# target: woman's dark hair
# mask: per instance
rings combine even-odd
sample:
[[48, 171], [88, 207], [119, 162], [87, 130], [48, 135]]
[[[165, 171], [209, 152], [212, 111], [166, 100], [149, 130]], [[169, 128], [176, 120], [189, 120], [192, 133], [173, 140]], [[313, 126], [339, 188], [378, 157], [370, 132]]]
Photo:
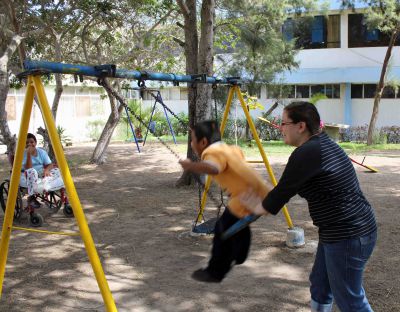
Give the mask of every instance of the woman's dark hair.
[[294, 101], [285, 107], [284, 109], [287, 113], [289, 118], [295, 123], [301, 122], [305, 122], [307, 128], [311, 134], [315, 134], [319, 132], [320, 128], [320, 116], [314, 104], [304, 101]]
[[216, 121], [212, 120], [206, 120], [208, 121], [203, 121], [198, 123], [193, 127], [192, 132], [193, 130], [197, 139], [198, 140], [202, 140], [200, 139], [206, 138], [208, 142], [208, 146], [209, 145], [216, 142], [221, 141], [221, 136], [218, 124]]
[[37, 143], [37, 140], [34, 134], [30, 133], [27, 134], [27, 139], [32, 139], [36, 142], [34, 143]]

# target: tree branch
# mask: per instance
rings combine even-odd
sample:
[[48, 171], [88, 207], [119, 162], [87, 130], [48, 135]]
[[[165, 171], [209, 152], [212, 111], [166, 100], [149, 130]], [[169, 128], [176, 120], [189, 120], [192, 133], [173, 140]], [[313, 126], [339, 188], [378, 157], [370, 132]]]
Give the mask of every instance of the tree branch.
[[185, 42], [175, 37], [172, 37], [172, 39], [176, 42], [182, 47], [186, 46], [185, 45]]
[[190, 11], [186, 4], [187, 3], [185, 3], [181, 0], [177, 0], [177, 2], [180, 8], [183, 15], [187, 18], [189, 17], [190, 13]]

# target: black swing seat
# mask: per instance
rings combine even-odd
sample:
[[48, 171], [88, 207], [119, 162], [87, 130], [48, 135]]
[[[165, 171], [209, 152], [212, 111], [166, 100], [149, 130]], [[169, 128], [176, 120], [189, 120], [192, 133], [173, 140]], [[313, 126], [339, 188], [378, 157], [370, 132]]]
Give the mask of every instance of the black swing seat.
[[192, 234], [197, 235], [209, 235], [214, 234], [215, 225], [218, 218], [212, 218], [202, 223], [196, 224], [192, 229]]

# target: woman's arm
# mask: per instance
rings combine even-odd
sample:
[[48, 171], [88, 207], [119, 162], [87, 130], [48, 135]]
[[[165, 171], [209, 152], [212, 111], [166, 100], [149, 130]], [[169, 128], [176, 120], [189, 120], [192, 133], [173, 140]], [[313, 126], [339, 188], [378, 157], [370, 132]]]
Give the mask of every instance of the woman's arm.
[[51, 162], [50, 164], [46, 165], [43, 165], [44, 169], [43, 175], [46, 176], [50, 176], [50, 172], [52, 168], [53, 170], [54, 166]]
[[25, 170], [28, 169], [32, 168], [32, 162], [31, 155], [35, 153], [36, 150], [35, 147], [31, 146], [28, 146], [26, 149], [26, 159]]
[[179, 163], [185, 171], [189, 171], [195, 173], [202, 173], [214, 175], [218, 174], [219, 172], [218, 168], [207, 162], [202, 161], [196, 162], [194, 162], [189, 159], [184, 159], [186, 160], [180, 160]]

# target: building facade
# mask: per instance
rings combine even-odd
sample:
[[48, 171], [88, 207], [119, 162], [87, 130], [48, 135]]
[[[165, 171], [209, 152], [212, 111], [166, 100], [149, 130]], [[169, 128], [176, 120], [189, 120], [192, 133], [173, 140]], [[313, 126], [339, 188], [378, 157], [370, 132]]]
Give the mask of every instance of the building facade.
[[[327, 14], [314, 16], [307, 30], [299, 34], [294, 21], [289, 18], [283, 27], [284, 38], [290, 39], [297, 37], [301, 49], [296, 58], [300, 65], [298, 69], [281, 74], [277, 79], [280, 83], [285, 84], [290, 88], [289, 99], [297, 98], [306, 100], [317, 93], [325, 94], [327, 98], [316, 102], [323, 120], [330, 122], [358, 126], [368, 124], [371, 117], [376, 86], [379, 80], [390, 36], [381, 33], [376, 29], [368, 29], [366, 25], [363, 4], [357, 3], [355, 10], [344, 10], [340, 8], [340, 1], [330, 1], [330, 6]], [[400, 92], [389, 86], [384, 91], [380, 105], [377, 127], [400, 125]], [[387, 74], [386, 81], [400, 81], [400, 38], [393, 49]]]

